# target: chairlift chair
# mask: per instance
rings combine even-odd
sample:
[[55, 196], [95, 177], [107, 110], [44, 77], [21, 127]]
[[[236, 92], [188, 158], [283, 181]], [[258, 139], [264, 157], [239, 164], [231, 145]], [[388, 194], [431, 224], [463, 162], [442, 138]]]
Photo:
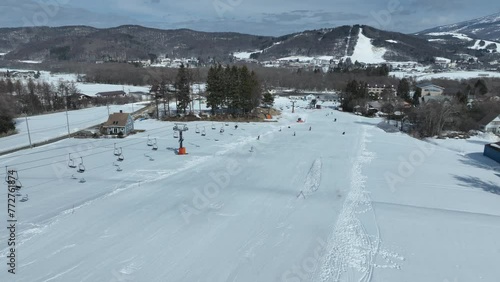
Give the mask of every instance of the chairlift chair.
[[18, 178], [15, 182], [16, 182], [15, 184], [15, 188], [16, 190], [20, 190], [22, 188], [22, 184]]
[[83, 163], [83, 158], [81, 158], [81, 161], [78, 167], [78, 168], [77, 172], [80, 173], [86, 172], [85, 171], [85, 167]]
[[148, 137], [147, 146], [153, 146], [153, 142], [150, 138], [148, 134]]
[[86, 182], [85, 178], [81, 178], [79, 182], [80, 183], [85, 183]]
[[116, 142], [114, 145], [114, 154], [115, 156], [119, 156], [121, 153], [120, 149], [116, 147]]
[[118, 158], [117, 161], [118, 161], [122, 162], [124, 159], [124, 157], [122, 153]]
[[178, 131], [174, 131], [174, 133], [173, 137], [175, 138], [179, 138], [179, 136]]
[[216, 128], [214, 123], [212, 123], [212, 130], [215, 130]]
[[202, 132], [201, 135], [202, 136], [206, 136], [206, 134], [205, 127], [204, 127]]
[[196, 128], [195, 133], [198, 134], [200, 133], [200, 130], [196, 124]]
[[19, 192], [18, 192], [14, 195], [17, 197], [19, 197], [23, 195]]
[[157, 142], [155, 137], [152, 150], [155, 151], [159, 150], [158, 149], [158, 147]]
[[77, 177], [73, 174], [71, 177], [71, 179], [77, 179]]
[[120, 166], [117, 166], [117, 167], [116, 171], [121, 172], [122, 170]]
[[24, 197], [23, 195], [23, 198], [19, 201], [24, 202], [28, 201], [28, 194], [27, 193]]
[[77, 167], [75, 163], [73, 158], [71, 158], [71, 154], [69, 154], [69, 158], [68, 165], [69, 168], [75, 168]]
[[220, 132], [222, 135], [224, 133], [224, 129], [225, 128], [221, 127]]

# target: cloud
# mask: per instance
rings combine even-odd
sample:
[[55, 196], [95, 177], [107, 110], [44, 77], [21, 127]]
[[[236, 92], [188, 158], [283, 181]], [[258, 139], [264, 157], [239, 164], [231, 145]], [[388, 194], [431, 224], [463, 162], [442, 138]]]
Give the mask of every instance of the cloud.
[[[84, 1], [66, 0], [57, 0], [69, 4], [61, 6], [55, 16], [47, 14], [39, 3], [52, 3], [56, 0], [1, 0], [0, 5], [1, 12], [0, 26], [16, 27], [26, 25], [26, 22], [43, 23], [50, 26], [83, 24], [98, 27], [108, 27], [126, 24], [140, 24], [145, 26], [161, 28], [190, 28], [205, 31], [233, 31], [245, 33], [268, 35], [281, 35], [298, 32], [309, 29], [326, 28], [344, 25], [361, 24], [372, 25], [377, 28], [410, 33], [441, 25], [448, 24], [484, 16], [486, 10], [491, 12], [500, 10], [500, 4], [489, 0], [475, 0], [474, 6], [464, 0], [439, 1], [433, 0], [302, 0], [202, 0], [185, 0], [181, 1], [159, 0], [88, 0]], [[392, 9], [396, 3], [397, 9]]]
[[357, 21], [364, 20], [368, 17], [365, 15], [355, 13], [333, 12], [328, 12], [316, 10], [317, 11], [309, 10], [295, 10], [295, 11], [280, 13], [265, 13], [261, 16], [264, 21], [284, 24], [295, 23], [307, 23], [311, 24], [316, 23], [322, 23], [328, 25], [335, 25], [339, 22], [345, 21], [354, 23]]
[[0, 5], [2, 12], [2, 17], [0, 17], [0, 26], [5, 27], [45, 26], [80, 25], [88, 25], [96, 27], [107, 27], [114, 24], [122, 24], [127, 22], [132, 23], [138, 23], [135, 20], [127, 17], [110, 14], [101, 14], [78, 8], [73, 8], [66, 5], [53, 5], [59, 2], [37, 2], [29, 0], [8, 0]]
[[447, 11], [447, 12], [451, 11], [462, 10], [466, 8], [466, 4], [470, 5], [470, 1], [454, 0], [441, 1], [431, 0], [412, 0], [408, 6], [413, 8], [417, 10], [426, 11]]

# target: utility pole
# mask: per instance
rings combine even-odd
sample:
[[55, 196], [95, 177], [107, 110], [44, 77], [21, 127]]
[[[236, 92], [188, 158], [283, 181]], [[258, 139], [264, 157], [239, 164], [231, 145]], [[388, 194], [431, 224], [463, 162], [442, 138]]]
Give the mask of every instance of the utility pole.
[[202, 102], [200, 91], [200, 86], [198, 86], [198, 95], [199, 111], [200, 116], [202, 112], [201, 107], [201, 100]]
[[71, 136], [69, 122], [69, 117], [67, 109], [66, 110], [66, 118], [67, 122], [68, 138], [72, 137]]
[[31, 139], [29, 126], [28, 121], [27, 115], [25, 112], [25, 117], [27, 128], [29, 140], [30, 146], [31, 149], [32, 147], [32, 143]]
[[155, 93], [155, 100], [156, 108], [157, 120], [161, 119], [160, 118], [159, 113], [159, 107], [158, 102], [159, 94], [157, 93]]
[[107, 106], [108, 118], [110, 114], [109, 104], [105, 105]]
[[69, 124], [68, 106], [68, 94], [66, 90], [66, 105], [65, 110], [67, 123], [68, 137], [69, 139], [71, 136]]
[[69, 116], [67, 106], [67, 102], [66, 105], [66, 109], [65, 113], [66, 112], [67, 128], [68, 134], [68, 138], [72, 137], [71, 136], [69, 124]]

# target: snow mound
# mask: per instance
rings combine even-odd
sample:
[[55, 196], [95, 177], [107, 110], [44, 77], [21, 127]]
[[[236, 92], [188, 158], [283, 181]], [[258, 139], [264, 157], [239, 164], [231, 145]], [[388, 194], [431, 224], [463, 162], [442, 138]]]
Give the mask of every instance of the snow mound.
[[395, 126], [386, 122], [387, 121], [385, 121], [378, 123], [377, 127], [385, 131], [385, 132], [392, 133], [399, 132], [399, 131], [398, 127]]
[[500, 141], [500, 136], [494, 134], [490, 132], [487, 132], [485, 133], [482, 132], [477, 135], [471, 138], [472, 139], [480, 140], [481, 141], [485, 141], [493, 143], [498, 142]]

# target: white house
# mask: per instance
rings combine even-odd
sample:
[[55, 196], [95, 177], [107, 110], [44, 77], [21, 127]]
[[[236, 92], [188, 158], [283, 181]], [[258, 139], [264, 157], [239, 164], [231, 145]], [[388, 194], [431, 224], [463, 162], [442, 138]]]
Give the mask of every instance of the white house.
[[481, 131], [482, 130], [486, 132], [491, 132], [496, 134], [500, 134], [500, 115], [497, 113], [491, 113], [482, 119], [479, 123], [481, 127]]
[[422, 92], [421, 93], [422, 96], [439, 96], [443, 95], [445, 88], [439, 86], [431, 83], [421, 83], [423, 84], [418, 84], [416, 87], [421, 89]]
[[152, 95], [149, 93], [148, 93], [141, 91], [136, 91], [134, 92], [129, 92], [129, 96], [130, 96], [136, 99], [143, 101], [151, 100]]
[[310, 101], [316, 99], [316, 96], [311, 94], [310, 94], [306, 96], [305, 95], [305, 99], [308, 101]]
[[131, 114], [127, 113], [123, 113], [120, 109], [120, 113], [114, 113], [109, 116], [108, 121], [104, 124], [102, 128], [105, 134], [112, 135], [117, 135], [120, 133], [122, 133], [124, 137], [131, 133], [134, 129], [134, 121]]

